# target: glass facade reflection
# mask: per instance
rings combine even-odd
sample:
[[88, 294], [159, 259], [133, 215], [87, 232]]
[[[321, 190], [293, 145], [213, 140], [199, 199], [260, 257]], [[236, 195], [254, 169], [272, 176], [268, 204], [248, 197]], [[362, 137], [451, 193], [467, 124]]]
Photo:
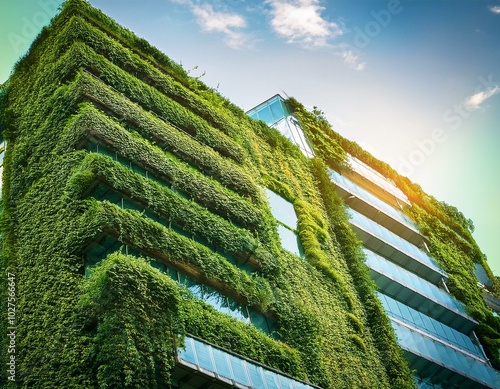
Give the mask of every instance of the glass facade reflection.
[[[440, 381], [445, 380], [450, 384], [443, 387], [482, 388], [496, 388], [500, 387], [500, 377], [497, 371], [490, 366], [485, 362], [452, 348], [448, 347], [444, 344], [428, 336], [423, 332], [419, 332], [400, 322], [392, 320], [393, 327], [396, 333], [399, 342], [402, 348], [417, 358], [410, 360], [410, 366], [423, 358], [428, 361], [427, 373], [428, 377], [423, 377], [424, 379], [432, 381]], [[460, 373], [455, 375], [453, 372]]]
[[282, 373], [264, 366], [256, 362], [189, 336], [185, 336], [185, 346], [177, 349], [177, 353], [179, 362], [210, 377], [224, 381], [232, 387], [238, 388], [279, 389], [311, 389], [319, 387], [297, 380]]
[[366, 190], [357, 185], [347, 178], [341, 175], [337, 172], [329, 168], [329, 174], [331, 179], [336, 185], [341, 187], [350, 193], [361, 199], [365, 202], [369, 204], [388, 215], [402, 224], [418, 233], [418, 231], [414, 223], [405, 215], [401, 211], [394, 208]]
[[376, 171], [358, 159], [348, 154], [348, 162], [351, 169], [369, 181], [401, 201], [402, 202], [409, 205], [410, 203], [406, 196], [393, 182], [386, 178]]
[[[385, 228], [381, 226], [372, 220], [352, 209], [349, 209], [348, 212], [351, 218], [351, 223], [362, 229], [386, 244], [392, 247], [409, 258], [419, 262], [422, 265], [431, 269], [445, 277], [445, 273], [440, 268], [439, 264], [430, 256], [422, 250]], [[383, 252], [383, 248], [379, 250]]]
[[284, 199], [272, 191], [266, 188], [266, 193], [270, 206], [272, 215], [278, 222], [278, 234], [279, 234], [282, 246], [285, 250], [289, 251], [296, 255], [303, 257], [303, 251], [300, 242], [300, 240], [296, 232], [298, 220], [293, 206], [290, 202]]
[[[500, 388], [500, 374], [491, 366], [473, 331], [479, 324], [469, 316], [464, 305], [448, 293], [445, 287], [447, 276], [438, 263], [425, 251], [416, 246], [416, 242], [426, 243], [417, 237], [418, 231], [413, 222], [406, 217], [396, 205], [409, 204], [407, 198], [389, 181], [353, 157], [350, 161], [353, 170], [375, 185], [359, 185], [358, 178], [354, 181], [333, 170], [329, 171], [331, 182], [336, 185], [338, 193], [344, 197], [347, 206], [352, 205], [348, 210], [351, 225], [365, 247], [366, 264], [370, 269], [370, 275], [379, 288], [378, 295], [388, 315], [411, 368], [415, 370], [415, 380], [419, 388], [437, 389], [454, 388]], [[383, 191], [390, 193], [393, 197], [389, 198]], [[394, 203], [393, 198], [402, 200]]]
[[448, 343], [464, 350], [476, 356], [486, 363], [486, 358], [481, 347], [468, 336], [444, 324], [439, 321], [416, 310], [382, 293], [378, 293], [379, 298], [389, 316], [400, 320], [432, 335], [438, 338], [444, 342]]
[[256, 120], [261, 120], [271, 127], [275, 128], [283, 135], [293, 143], [299, 146], [304, 155], [308, 157], [314, 157], [314, 153], [306, 138], [302, 129], [297, 119], [292, 114], [280, 95], [276, 95], [266, 101], [248, 111], [247, 115]]
[[417, 293], [428, 298], [430, 300], [436, 301], [450, 309], [459, 312], [464, 315], [467, 315], [465, 306], [460, 302], [445, 291], [437, 286], [402, 268], [369, 250], [364, 250], [367, 259], [366, 263], [369, 268], [374, 270], [381, 274], [387, 275], [412, 289]]

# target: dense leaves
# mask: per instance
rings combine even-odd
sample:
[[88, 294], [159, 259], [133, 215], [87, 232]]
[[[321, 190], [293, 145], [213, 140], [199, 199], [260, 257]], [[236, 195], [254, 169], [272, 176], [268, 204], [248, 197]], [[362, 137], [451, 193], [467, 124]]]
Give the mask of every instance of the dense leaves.
[[[241, 110], [188, 74], [164, 55], [82, 0], [68, 0], [59, 16], [37, 38], [27, 56], [20, 61], [1, 95], [1, 126], [8, 142], [4, 169], [2, 229], [2, 270], [16, 271], [19, 292], [18, 315], [17, 384], [32, 388], [147, 387], [168, 386], [175, 348], [186, 331], [292, 375], [329, 388], [410, 388], [413, 382], [367, 275], [357, 240], [353, 237], [341, 204], [324, 180], [324, 168], [319, 161], [309, 162], [298, 149], [276, 131], [248, 118]], [[276, 321], [280, 342], [254, 327], [220, 312], [194, 296], [181, 285], [150, 266], [147, 259], [115, 253], [106, 257], [86, 276], [89, 249], [107, 235], [141, 253], [142, 257], [152, 257]], [[276, 226], [261, 187], [267, 186], [293, 203], [299, 220], [297, 229], [305, 250], [305, 260], [282, 249]], [[342, 166], [346, 154], [329, 133], [327, 124], [308, 117], [328, 163]], [[126, 198], [132, 206], [118, 206], [93, 192], [100, 184], [118, 197]], [[251, 274], [228, 260], [230, 256], [257, 266]], [[96, 143], [105, 148], [90, 154]]]

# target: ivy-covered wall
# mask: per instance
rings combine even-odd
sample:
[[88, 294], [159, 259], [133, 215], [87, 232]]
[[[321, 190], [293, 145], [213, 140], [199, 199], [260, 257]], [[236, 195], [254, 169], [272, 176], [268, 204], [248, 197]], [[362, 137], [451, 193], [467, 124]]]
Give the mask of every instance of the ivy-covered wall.
[[[1, 379], [11, 387], [50, 388], [128, 387], [143, 388], [168, 387], [176, 346], [186, 332], [324, 388], [414, 388], [413, 379], [364, 266], [360, 245], [348, 225], [346, 213], [328, 181], [323, 160], [307, 160], [300, 151], [276, 131], [247, 117], [244, 113], [145, 42], [81, 0], [68, 0], [50, 26], [43, 30], [19, 64], [1, 94], [1, 123], [7, 143], [2, 196], [2, 271], [16, 274], [16, 366], [15, 383], [3, 368]], [[271, 336], [253, 326], [223, 314], [150, 265], [153, 258], [275, 321], [278, 333]], [[264, 191], [266, 186], [293, 204], [298, 218], [297, 232], [305, 252], [305, 259], [284, 251]], [[117, 240], [121, 248], [100, 259], [95, 267], [88, 269], [90, 249], [105, 236]], [[96, 198], [96, 187], [126, 199], [130, 207], [119, 206], [104, 198]], [[325, 140], [325, 150], [335, 147], [326, 163], [342, 162], [342, 148], [333, 140]], [[3, 276], [1, 288], [4, 306], [7, 280]], [[2, 334], [6, 334], [7, 320], [2, 315]], [[2, 335], [2, 350], [6, 350], [6, 337]], [[136, 255], [126, 255], [129, 246]]]
[[474, 263], [482, 263], [492, 281], [494, 277], [485, 258], [472, 236], [474, 229], [472, 221], [468, 219], [455, 207], [439, 201], [424, 192], [419, 185], [412, 182], [406, 177], [400, 175], [388, 165], [372, 156], [355, 143], [346, 139], [332, 129], [320, 110], [309, 112], [296, 99], [292, 98], [286, 101], [294, 114], [298, 117], [303, 128], [318, 154], [330, 167], [340, 171], [347, 169], [346, 152], [356, 157], [393, 181], [412, 202], [412, 207], [407, 210], [407, 214], [416, 224], [421, 232], [429, 238], [429, 251], [449, 276], [448, 287], [453, 295], [467, 306], [469, 314], [480, 323], [476, 332], [492, 364], [496, 369], [500, 369], [500, 320], [485, 303], [474, 270]]

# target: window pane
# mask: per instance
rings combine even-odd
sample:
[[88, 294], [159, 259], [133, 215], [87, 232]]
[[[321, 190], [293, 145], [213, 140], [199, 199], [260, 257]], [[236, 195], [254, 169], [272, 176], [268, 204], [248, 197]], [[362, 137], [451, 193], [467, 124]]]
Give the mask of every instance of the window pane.
[[282, 198], [282, 197], [270, 190], [266, 189], [266, 193], [269, 200], [270, 205], [272, 214], [274, 218], [290, 228], [295, 230], [297, 227], [297, 219], [293, 205], [288, 201]]
[[282, 246], [284, 249], [289, 251], [296, 255], [301, 256], [301, 252], [297, 235], [293, 232], [285, 227], [281, 225], [278, 226], [278, 231], [280, 238]]

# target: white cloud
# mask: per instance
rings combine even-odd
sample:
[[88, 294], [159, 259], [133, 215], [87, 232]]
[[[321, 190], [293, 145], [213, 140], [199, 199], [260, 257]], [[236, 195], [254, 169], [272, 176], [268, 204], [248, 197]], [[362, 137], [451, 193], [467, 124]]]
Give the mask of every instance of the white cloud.
[[329, 45], [327, 40], [342, 34], [343, 32], [339, 25], [328, 21], [321, 16], [321, 12], [325, 8], [319, 5], [319, 0], [268, 0], [267, 2], [271, 7], [271, 14], [272, 16], [271, 25], [275, 32], [287, 39], [289, 43], [297, 43], [307, 47], [323, 47]]
[[233, 28], [238, 28], [245, 27], [246, 25], [245, 19], [240, 15], [233, 13], [216, 12], [210, 4], [206, 4], [199, 6], [193, 6], [193, 12], [197, 18], [198, 23], [207, 31], [214, 31], [226, 33], [231, 33]]
[[176, 2], [189, 5], [196, 18], [197, 22], [204, 31], [211, 32], [222, 33], [224, 36], [224, 43], [228, 46], [235, 49], [241, 48], [247, 45], [248, 37], [240, 30], [247, 26], [245, 18], [237, 13], [215, 11], [211, 4], [199, 4], [201, 3], [187, 0], [173, 0]]
[[500, 6], [490, 6], [489, 9], [492, 13], [499, 14], [500, 14]]
[[495, 86], [491, 87], [484, 91], [479, 92], [467, 98], [464, 103], [465, 107], [470, 110], [475, 110], [479, 108], [486, 100], [499, 93], [500, 93], [500, 85]]
[[364, 69], [366, 65], [366, 62], [361, 62], [360, 56], [358, 55], [353, 51], [349, 49], [343, 49], [340, 53], [340, 55], [343, 59], [346, 64], [352, 68], [359, 71], [365, 70]]

